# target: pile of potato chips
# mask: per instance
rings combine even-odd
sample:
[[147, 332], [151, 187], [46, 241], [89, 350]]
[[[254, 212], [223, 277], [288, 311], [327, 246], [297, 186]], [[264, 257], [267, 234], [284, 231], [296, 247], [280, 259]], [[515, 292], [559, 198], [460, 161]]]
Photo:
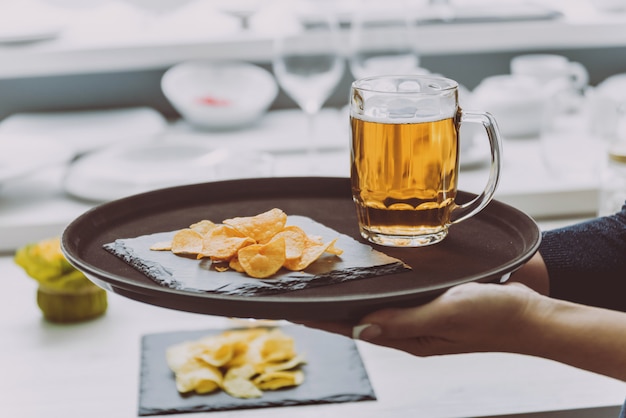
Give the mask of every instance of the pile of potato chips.
[[151, 250], [170, 250], [175, 254], [183, 256], [192, 256], [198, 259], [210, 258], [217, 271], [223, 271], [229, 268], [256, 278], [267, 278], [275, 274], [283, 267], [292, 271], [302, 271], [325, 253], [340, 255], [344, 252], [334, 246], [336, 239], [325, 244], [320, 237], [310, 236], [298, 226], [286, 225], [288, 217], [282, 210], [275, 208], [252, 217], [238, 217], [224, 220], [220, 225], [208, 220], [203, 220], [176, 232], [171, 242], [157, 243], [151, 246]]
[[167, 364], [175, 374], [176, 385], [178, 392], [204, 394], [223, 390], [230, 395], [237, 398], [260, 398], [264, 391], [296, 386], [304, 382], [304, 374], [300, 367], [305, 363], [304, 357], [296, 352], [294, 340], [279, 328], [247, 328], [249, 329], [229, 330], [217, 335], [208, 336], [195, 341], [188, 341], [169, 347], [166, 353]]

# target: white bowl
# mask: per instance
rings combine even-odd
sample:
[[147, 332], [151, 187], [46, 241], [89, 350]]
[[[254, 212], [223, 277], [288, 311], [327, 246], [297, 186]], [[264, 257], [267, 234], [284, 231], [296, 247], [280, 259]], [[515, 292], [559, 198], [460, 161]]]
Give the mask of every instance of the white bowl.
[[242, 62], [191, 61], [176, 65], [166, 71], [161, 80], [161, 87], [165, 96], [186, 121], [197, 127], [212, 129], [230, 129], [249, 125], [258, 120], [268, 109], [278, 94], [278, 87], [272, 73], [258, 66]]

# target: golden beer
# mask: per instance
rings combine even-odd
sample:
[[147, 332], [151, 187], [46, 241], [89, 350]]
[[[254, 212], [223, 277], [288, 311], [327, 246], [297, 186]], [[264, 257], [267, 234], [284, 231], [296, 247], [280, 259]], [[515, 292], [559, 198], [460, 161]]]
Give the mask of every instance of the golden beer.
[[406, 246], [423, 245], [440, 241], [446, 235], [457, 190], [459, 151], [457, 121], [452, 117], [440, 120], [410, 123], [388, 123], [368, 121], [352, 116], [350, 120], [352, 140], [351, 169], [352, 192], [357, 208], [357, 213], [362, 236], [374, 242], [385, 245]]
[[[500, 136], [494, 119], [488, 112], [464, 111], [458, 105], [458, 82], [435, 75], [384, 75], [365, 78], [352, 82], [350, 100], [351, 153], [351, 175], [352, 194], [356, 207], [360, 233], [362, 237], [376, 244], [399, 247], [419, 247], [440, 242], [447, 236], [449, 227], [470, 218], [480, 212], [492, 199], [499, 180], [501, 165]], [[484, 128], [491, 152], [489, 175], [483, 192], [462, 203], [456, 202], [459, 171], [459, 129], [464, 123], [479, 124]]]

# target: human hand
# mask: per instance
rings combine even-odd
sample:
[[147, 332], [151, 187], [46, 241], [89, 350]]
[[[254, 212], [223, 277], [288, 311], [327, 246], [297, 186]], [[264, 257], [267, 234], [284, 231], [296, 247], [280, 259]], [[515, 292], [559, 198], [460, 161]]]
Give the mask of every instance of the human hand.
[[368, 341], [375, 344], [395, 348], [419, 356], [473, 352], [498, 351], [521, 352], [524, 346], [531, 343], [524, 335], [524, 329], [533, 313], [539, 308], [544, 297], [520, 283], [493, 284], [469, 283], [454, 287], [432, 301], [418, 307], [385, 309], [366, 315], [357, 325], [325, 322], [306, 322], [304, 325]]

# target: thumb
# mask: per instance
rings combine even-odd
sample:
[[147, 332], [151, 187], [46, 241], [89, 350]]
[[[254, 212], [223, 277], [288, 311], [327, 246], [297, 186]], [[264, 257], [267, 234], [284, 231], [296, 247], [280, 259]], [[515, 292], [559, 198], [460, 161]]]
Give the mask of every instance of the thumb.
[[450, 319], [444, 310], [439, 307], [439, 304], [434, 301], [417, 307], [384, 309], [368, 315], [363, 318], [358, 325], [353, 328], [353, 337], [364, 340], [368, 340], [380, 338], [391, 339], [402, 339], [424, 337], [430, 337], [441, 334], [442, 330], [448, 329], [450, 325]]

